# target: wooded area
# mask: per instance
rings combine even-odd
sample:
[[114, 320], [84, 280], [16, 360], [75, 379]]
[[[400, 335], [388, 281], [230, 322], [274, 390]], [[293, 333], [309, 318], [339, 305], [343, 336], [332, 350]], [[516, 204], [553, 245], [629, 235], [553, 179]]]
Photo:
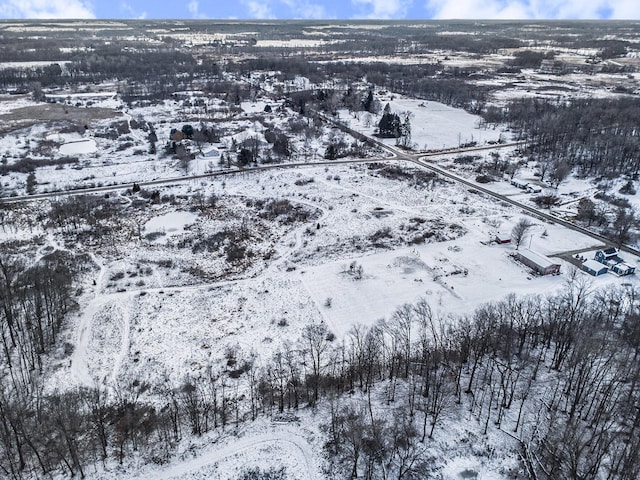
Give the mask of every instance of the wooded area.
[[[185, 435], [199, 435], [265, 416], [317, 407], [328, 411], [326, 453], [337, 476], [387, 477], [391, 472], [398, 478], [421, 478], [434, 464], [426, 453], [430, 440], [439, 434], [438, 427], [448, 415], [469, 415], [486, 434], [490, 423], [512, 439], [531, 478], [588, 478], [635, 479], [640, 473], [640, 397], [637, 387], [640, 380], [640, 319], [635, 290], [623, 287], [594, 291], [577, 276], [556, 296], [511, 297], [479, 308], [472, 315], [455, 318], [434, 316], [427, 301], [401, 307], [392, 317], [369, 328], [356, 325], [342, 343], [322, 324], [309, 324], [301, 338], [285, 344], [270, 360], [228, 352], [226, 365], [211, 365], [205, 377], [187, 378], [179, 385], [151, 384], [135, 381], [110, 393], [100, 387], [44, 395], [36, 377], [27, 375], [37, 364], [37, 356], [53, 337], [56, 312], [50, 312], [53, 323], [27, 322], [25, 315], [42, 307], [44, 315], [29, 317], [40, 321], [53, 308], [63, 309], [65, 295], [42, 288], [34, 289], [43, 297], [25, 297], [11, 280], [11, 262], [4, 259], [3, 297], [11, 308], [4, 310], [4, 324], [13, 326], [4, 332], [5, 358], [21, 362], [12, 369], [17, 381], [4, 383], [0, 405], [2, 411], [0, 468], [4, 476], [17, 479], [59, 471], [84, 477], [109, 457], [121, 460], [134, 452], [156, 463], [168, 462], [175, 444]], [[17, 351], [10, 350], [12, 334], [16, 340]]]

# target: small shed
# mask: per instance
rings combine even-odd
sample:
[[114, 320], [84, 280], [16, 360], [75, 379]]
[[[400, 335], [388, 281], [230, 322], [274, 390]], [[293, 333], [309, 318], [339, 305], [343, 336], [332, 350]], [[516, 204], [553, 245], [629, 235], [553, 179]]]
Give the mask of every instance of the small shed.
[[631, 275], [635, 273], [635, 267], [622, 262], [615, 265], [611, 268], [611, 271], [615, 274], [619, 276], [624, 276]]
[[523, 180], [517, 178], [513, 178], [510, 183], [514, 186], [521, 189], [527, 189], [529, 183]]
[[583, 270], [591, 275], [595, 276], [599, 276], [607, 273], [609, 269], [607, 266], [595, 260], [586, 260], [582, 265]]
[[560, 264], [543, 255], [528, 249], [521, 249], [515, 252], [516, 257], [520, 262], [536, 271], [538, 273], [542, 275], [557, 274], [560, 270]]
[[201, 157], [204, 158], [216, 158], [220, 156], [220, 152], [219, 151], [216, 147], [213, 147], [206, 150], [202, 151]]
[[510, 233], [502, 232], [498, 232], [494, 237], [493, 239], [495, 243], [500, 244], [510, 244], [512, 240], [511, 234]]

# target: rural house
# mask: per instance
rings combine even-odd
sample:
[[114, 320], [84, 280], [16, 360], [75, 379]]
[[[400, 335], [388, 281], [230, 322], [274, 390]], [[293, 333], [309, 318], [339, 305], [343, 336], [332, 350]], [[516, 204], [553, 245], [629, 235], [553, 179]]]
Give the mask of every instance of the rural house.
[[618, 250], [612, 247], [606, 249], [597, 251], [595, 255], [595, 260], [609, 268], [611, 272], [619, 276], [623, 276], [630, 275], [635, 273], [635, 267], [625, 263], [623, 259], [618, 254]]
[[618, 257], [618, 249], [611, 247], [603, 250], [598, 250], [595, 255], [595, 260], [609, 267], [623, 262], [622, 258]]

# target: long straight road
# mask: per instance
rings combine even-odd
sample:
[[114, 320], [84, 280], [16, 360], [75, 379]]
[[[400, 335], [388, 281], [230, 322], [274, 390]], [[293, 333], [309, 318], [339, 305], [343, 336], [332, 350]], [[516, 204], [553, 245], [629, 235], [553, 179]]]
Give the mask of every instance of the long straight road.
[[[153, 180], [137, 183], [142, 188], [173, 185], [198, 180], [232, 175], [258, 173], [271, 170], [367, 163], [386, 161], [410, 162], [418, 166], [432, 171], [444, 177], [506, 203], [513, 205], [530, 214], [550, 222], [559, 224], [565, 227], [588, 236], [600, 242], [612, 245], [617, 244], [613, 240], [551, 213], [529, 205], [494, 191], [484, 186], [453, 173], [429, 161], [433, 157], [443, 157], [481, 151], [487, 151], [520, 146], [523, 142], [516, 142], [459, 148], [423, 153], [408, 152], [385, 144], [377, 139], [366, 136], [325, 115], [314, 113], [316, 117], [335, 126], [346, 133], [375, 145], [389, 153], [389, 157], [330, 160], [315, 162], [299, 162], [229, 170], [223, 170], [192, 176], [184, 176]], [[133, 184], [122, 184], [81, 189], [43, 193], [32, 195], [0, 198], [0, 203], [15, 203], [46, 199], [54, 199], [67, 196], [113, 192], [130, 189]], [[640, 257], [640, 250], [623, 244], [620, 249]]]
[[[223, 176], [257, 173], [273, 170], [309, 167], [328, 166], [368, 163], [386, 161], [408, 161], [415, 162], [415, 156], [397, 153], [385, 146], [385, 150], [390, 153], [391, 157], [361, 158], [317, 161], [313, 162], [297, 162], [267, 165], [237, 169], [220, 170], [198, 175], [172, 177], [141, 182], [135, 182], [141, 187], [164, 186]], [[16, 203], [81, 195], [112, 192], [131, 189], [133, 185], [132, 183], [125, 183], [103, 186], [55, 191], [22, 196], [0, 197], [0, 203]], [[502, 145], [453, 149], [429, 154], [433, 156], [444, 156], [476, 151], [510, 147], [517, 144], [500, 144]]]

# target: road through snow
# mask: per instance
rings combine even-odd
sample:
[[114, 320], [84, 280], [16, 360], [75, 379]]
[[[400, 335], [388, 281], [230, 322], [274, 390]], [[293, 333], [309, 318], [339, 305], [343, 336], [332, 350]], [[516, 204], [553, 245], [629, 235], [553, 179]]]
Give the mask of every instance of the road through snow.
[[[310, 480], [320, 480], [324, 478], [320, 467], [316, 461], [317, 454], [315, 454], [312, 446], [304, 437], [299, 434], [300, 429], [274, 424], [268, 432], [255, 434], [247, 433], [243, 437], [235, 439], [229, 439], [225, 444], [218, 447], [214, 446], [203, 452], [201, 456], [172, 465], [161, 470], [150, 471], [137, 477], [136, 480], [177, 480], [183, 478], [195, 479], [200, 478], [227, 478], [224, 471], [218, 471], [214, 477], [210, 476], [212, 472], [202, 472], [200, 477], [198, 471], [213, 466], [233, 457], [241, 457], [249, 451], [266, 446], [277, 447], [282, 450], [283, 460], [286, 458], [289, 464], [293, 460], [298, 467], [296, 472], [287, 472], [290, 478], [302, 478]], [[237, 460], [241, 466], [247, 466], [243, 461]], [[302, 473], [304, 477], [297, 477], [295, 473]], [[277, 466], [278, 462], [273, 461], [272, 466]]]

